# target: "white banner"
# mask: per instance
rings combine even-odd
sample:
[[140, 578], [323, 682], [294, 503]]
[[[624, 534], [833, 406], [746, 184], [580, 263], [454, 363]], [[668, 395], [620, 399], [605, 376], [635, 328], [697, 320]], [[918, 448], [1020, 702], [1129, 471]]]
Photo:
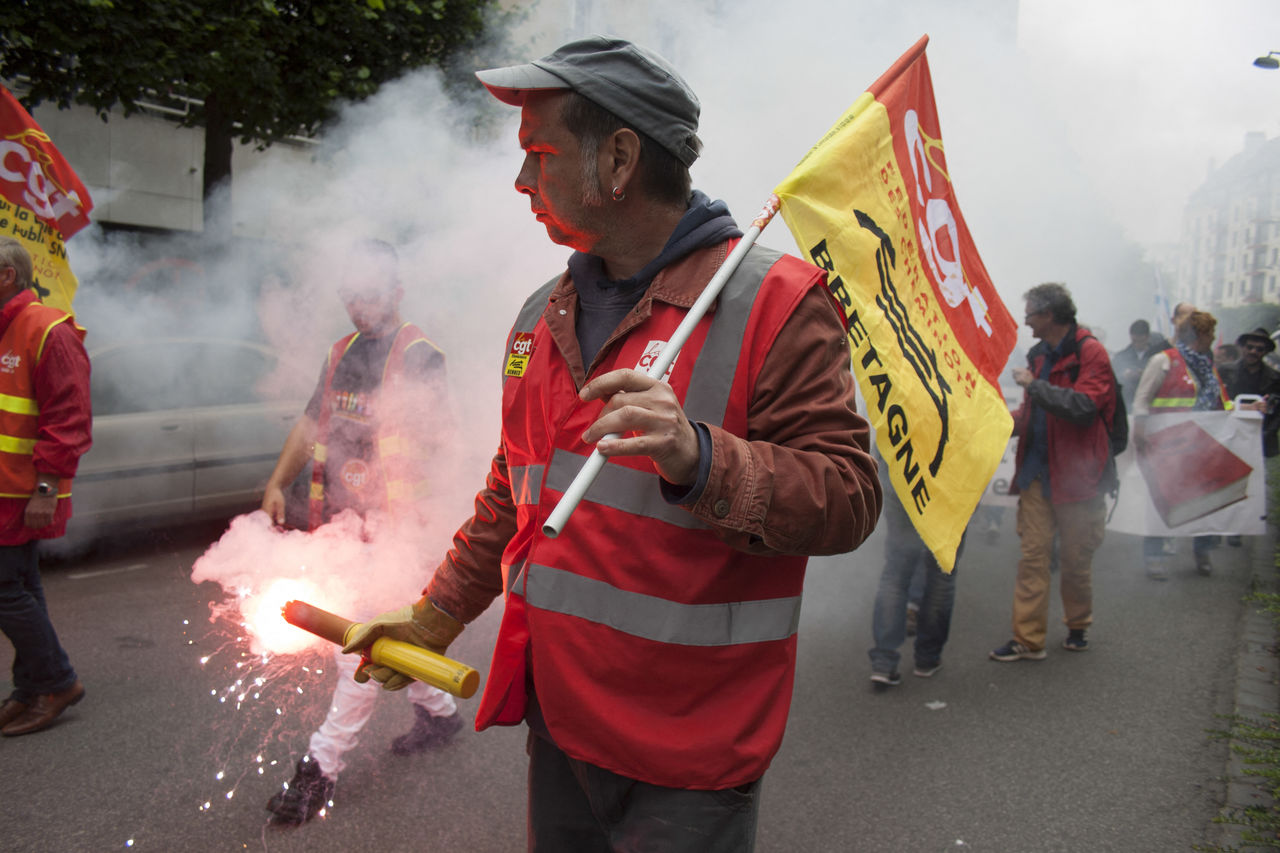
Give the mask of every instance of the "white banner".
[[[1145, 452], [1138, 454], [1136, 435], [1132, 426], [1129, 447], [1116, 459], [1120, 482], [1118, 501], [1106, 528], [1117, 532], [1156, 536], [1187, 536], [1205, 534], [1259, 535], [1265, 533], [1265, 472], [1262, 453], [1260, 412], [1238, 411], [1189, 412], [1148, 416], [1145, 423]], [[1009, 496], [1008, 488], [1013, 479], [1017, 439], [1012, 440], [981, 501], [992, 506], [1016, 506], [1016, 496]]]

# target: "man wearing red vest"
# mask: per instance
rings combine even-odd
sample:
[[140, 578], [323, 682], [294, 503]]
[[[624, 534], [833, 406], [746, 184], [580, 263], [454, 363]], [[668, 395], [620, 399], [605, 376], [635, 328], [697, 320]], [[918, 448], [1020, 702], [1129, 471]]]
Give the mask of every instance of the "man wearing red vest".
[[[414, 514], [425, 487], [425, 467], [433, 449], [423, 445], [435, 431], [423, 423], [444, 416], [444, 356], [415, 325], [402, 321], [399, 310], [402, 295], [394, 247], [380, 241], [364, 241], [353, 248], [339, 292], [356, 331], [337, 341], [331, 349], [306, 412], [291, 432], [265, 490], [262, 507], [278, 525], [287, 523], [285, 490], [311, 460], [312, 473], [308, 505], [308, 529], [315, 529], [343, 511], [388, 513], [401, 522]], [[301, 824], [326, 808], [348, 751], [373, 713], [378, 691], [353, 679], [357, 664], [350, 656], [337, 654], [338, 681], [327, 718], [310, 739], [308, 752], [297, 764], [294, 778], [267, 805], [277, 823]], [[462, 726], [453, 697], [419, 682], [408, 693], [416, 714], [413, 729], [393, 742], [391, 751], [405, 756], [445, 744]]]
[[[688, 168], [700, 153], [698, 100], [667, 61], [628, 42], [594, 37], [569, 44], [531, 64], [477, 73], [494, 97], [521, 108], [519, 142], [525, 157], [514, 183], [554, 242], [574, 249], [566, 270], [529, 297], [508, 338], [503, 376], [502, 434], [486, 486], [420, 601], [371, 622], [347, 647], [349, 651], [386, 634], [440, 651], [500, 594], [506, 604], [476, 726], [529, 724], [529, 850], [585, 850], [744, 851], [753, 847], [761, 778], [781, 743], [792, 691], [800, 599], [807, 555], [849, 552], [873, 530], [882, 502], [866, 421], [857, 414], [844, 329], [819, 268], [759, 247], [753, 248], [660, 382], [644, 373], [741, 236], [725, 205], [691, 189]], [[548, 538], [541, 527], [593, 447], [610, 459], [561, 535]], [[406, 678], [368, 664], [359, 673], [395, 690]]]
[[0, 708], [0, 735], [15, 736], [41, 731], [53, 723], [67, 707], [80, 701], [86, 693], [51, 623], [44, 598], [37, 557], [37, 540], [60, 537], [71, 514], [70, 487], [79, 459], [91, 444], [90, 365], [83, 344], [84, 332], [67, 313], [41, 304], [32, 288], [33, 261], [21, 243], [11, 237], [0, 237], [0, 586], [0, 627], [14, 646], [13, 691]]

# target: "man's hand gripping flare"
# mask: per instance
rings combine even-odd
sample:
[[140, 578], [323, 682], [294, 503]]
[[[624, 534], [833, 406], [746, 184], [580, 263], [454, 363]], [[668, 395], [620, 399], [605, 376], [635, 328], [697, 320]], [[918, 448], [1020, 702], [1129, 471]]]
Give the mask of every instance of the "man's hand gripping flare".
[[361, 651], [362, 657], [354, 677], [357, 682], [364, 683], [371, 679], [381, 683], [386, 690], [399, 690], [409, 685], [413, 679], [388, 667], [375, 664], [369, 657], [369, 648], [377, 639], [384, 637], [412, 644], [442, 655], [466, 626], [438, 608], [425, 596], [411, 605], [384, 613], [369, 621], [362, 623], [344, 646], [343, 653]]

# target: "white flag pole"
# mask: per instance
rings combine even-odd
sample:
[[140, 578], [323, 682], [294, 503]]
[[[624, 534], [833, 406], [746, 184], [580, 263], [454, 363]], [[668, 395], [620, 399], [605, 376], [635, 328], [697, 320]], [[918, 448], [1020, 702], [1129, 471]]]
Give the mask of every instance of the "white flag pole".
[[[685, 343], [741, 262], [764, 228], [778, 211], [780, 200], [772, 193], [752, 224], [721, 267], [706, 286], [663, 348], [657, 359], [648, 368], [647, 375], [656, 379], [664, 376]], [[570, 516], [602, 469], [607, 459], [597, 450], [593, 451], [566, 490], [558, 503], [543, 525], [542, 533], [549, 538], [556, 538], [563, 530]], [[609, 434], [604, 438], [616, 438], [619, 434]]]

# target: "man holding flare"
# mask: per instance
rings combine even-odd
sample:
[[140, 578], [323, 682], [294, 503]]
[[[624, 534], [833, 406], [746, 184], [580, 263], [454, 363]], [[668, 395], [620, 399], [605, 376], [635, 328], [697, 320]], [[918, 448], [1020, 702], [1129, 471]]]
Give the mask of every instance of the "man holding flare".
[[[506, 605], [476, 726], [529, 724], [529, 849], [749, 850], [753, 847], [761, 778], [780, 744], [789, 708], [806, 556], [840, 553], [856, 548], [872, 531], [882, 502], [866, 421], [856, 413], [843, 324], [818, 267], [754, 246], [660, 381], [645, 372], [742, 235], [724, 204], [692, 190], [688, 168], [699, 156], [699, 102], [667, 61], [629, 42], [598, 37], [570, 43], [536, 62], [476, 74], [495, 97], [522, 110], [519, 141], [525, 157], [515, 183], [554, 242], [575, 250], [563, 272], [529, 297], [508, 338], [504, 373], [502, 439], [476, 506], [419, 602], [368, 622], [344, 650], [362, 649], [384, 634], [440, 652], [501, 593]], [[560, 536], [549, 538], [541, 527], [593, 447], [610, 460]], [[407, 678], [368, 663], [355, 676], [401, 688]]]

